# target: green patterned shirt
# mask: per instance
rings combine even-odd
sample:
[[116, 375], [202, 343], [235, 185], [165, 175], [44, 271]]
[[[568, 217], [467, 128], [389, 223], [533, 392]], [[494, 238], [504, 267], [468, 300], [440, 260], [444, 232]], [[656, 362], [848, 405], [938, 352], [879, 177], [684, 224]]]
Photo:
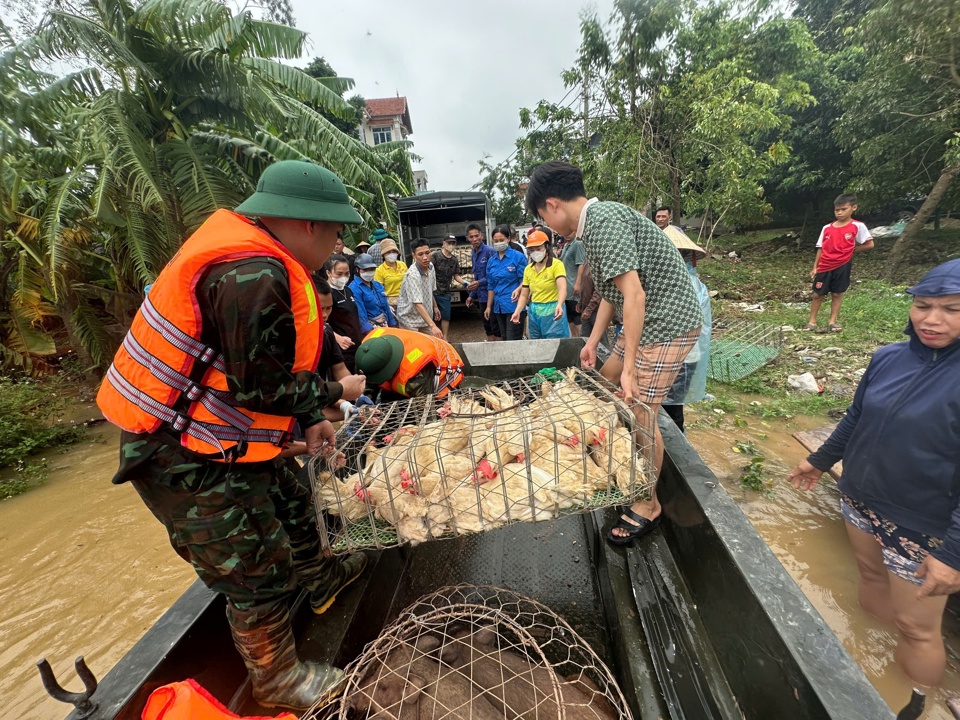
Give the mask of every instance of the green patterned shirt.
[[594, 202], [586, 208], [586, 219], [582, 236], [595, 285], [601, 296], [622, 312], [623, 296], [612, 279], [630, 271], [637, 271], [646, 295], [644, 321], [640, 344], [644, 345], [669, 341], [701, 326], [703, 321], [699, 302], [680, 254], [666, 235], [650, 220], [632, 208], [616, 202]]

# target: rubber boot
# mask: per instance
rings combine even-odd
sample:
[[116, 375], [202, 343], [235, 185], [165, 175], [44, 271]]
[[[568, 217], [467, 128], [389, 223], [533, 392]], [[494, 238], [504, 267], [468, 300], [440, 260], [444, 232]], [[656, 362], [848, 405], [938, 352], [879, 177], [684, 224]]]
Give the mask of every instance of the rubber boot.
[[364, 553], [358, 552], [348, 556], [334, 565], [328, 577], [309, 588], [310, 592], [310, 604], [315, 614], [322, 614], [332, 605], [338, 594], [358, 578], [366, 567], [368, 559]]
[[298, 657], [288, 609], [283, 605], [250, 623], [251, 613], [236, 610], [228, 606], [227, 614], [235, 646], [242, 657], [251, 678], [254, 698], [260, 705], [271, 708], [280, 707], [297, 710], [308, 709], [325, 693], [336, 687], [344, 677], [342, 671], [327, 664], [301, 661]]

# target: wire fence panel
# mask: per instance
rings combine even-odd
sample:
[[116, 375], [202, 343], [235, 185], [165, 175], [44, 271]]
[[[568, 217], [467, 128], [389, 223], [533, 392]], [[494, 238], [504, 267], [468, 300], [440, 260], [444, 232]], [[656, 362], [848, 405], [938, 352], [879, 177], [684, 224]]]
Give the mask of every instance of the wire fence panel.
[[440, 402], [433, 395], [379, 406], [337, 430], [337, 456], [314, 457], [308, 465], [324, 547], [337, 555], [365, 548], [380, 548], [493, 529], [513, 522], [538, 521], [628, 502], [649, 493], [654, 485], [653, 462], [654, 416], [642, 403], [629, 407], [614, 393], [615, 388], [595, 372], [572, 368], [472, 389], [458, 389]]
[[783, 347], [784, 339], [780, 326], [766, 325], [746, 320], [721, 320], [714, 321], [708, 374], [711, 379], [726, 383], [732, 382], [747, 376], [778, 357]]
[[411, 605], [345, 669], [345, 682], [338, 697], [322, 699], [304, 716], [304, 720], [359, 720], [363, 718], [506, 720], [632, 720], [631, 712], [611, 672], [583, 639], [562, 618], [540, 603], [507, 590], [489, 586], [460, 585], [441, 589]]

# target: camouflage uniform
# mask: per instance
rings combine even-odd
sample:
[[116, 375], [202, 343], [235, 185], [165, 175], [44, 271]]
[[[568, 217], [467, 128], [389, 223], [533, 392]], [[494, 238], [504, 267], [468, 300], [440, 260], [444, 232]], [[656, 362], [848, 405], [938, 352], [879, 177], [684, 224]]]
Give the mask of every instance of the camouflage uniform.
[[[256, 463], [226, 463], [213, 461], [184, 450], [175, 436], [163, 431], [152, 434], [121, 433], [120, 466], [113, 483], [131, 482], [151, 511], [166, 527], [173, 549], [192, 565], [206, 586], [228, 597], [228, 612], [244, 626], [254, 626], [258, 620], [289, 600], [298, 583], [310, 592], [335, 582], [342, 571], [339, 561], [323, 557], [309, 493], [280, 460]], [[222, 350], [229, 387], [239, 405], [250, 410], [296, 417], [305, 428], [323, 419], [322, 408], [338, 400], [343, 387], [308, 372], [291, 373], [296, 341], [287, 275], [282, 263], [271, 258], [253, 258], [216, 266], [199, 284], [196, 294], [203, 319], [203, 342]]]

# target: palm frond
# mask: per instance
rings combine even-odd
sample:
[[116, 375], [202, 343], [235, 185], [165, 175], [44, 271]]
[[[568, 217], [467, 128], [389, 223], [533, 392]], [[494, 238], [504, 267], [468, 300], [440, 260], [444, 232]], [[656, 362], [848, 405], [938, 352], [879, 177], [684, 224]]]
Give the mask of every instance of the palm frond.
[[340, 117], [349, 118], [354, 117], [355, 109], [326, 84], [320, 82], [300, 69], [275, 61], [258, 57], [246, 57], [241, 60], [243, 65], [255, 71], [260, 76], [276, 83], [286, 90], [288, 94], [315, 105]]
[[107, 27], [89, 18], [60, 11], [54, 11], [49, 14], [36, 33], [22, 43], [22, 51], [35, 52], [49, 60], [71, 60], [79, 58], [87, 58], [99, 66], [110, 68], [115, 72], [131, 71], [146, 77], [154, 77], [153, 70], [141, 61], [124, 43], [120, 36], [108, 31]]
[[217, 46], [227, 49], [233, 57], [256, 56], [267, 58], [277, 58], [296, 59], [302, 56], [306, 48], [307, 33], [292, 26], [254, 19], [249, 14], [241, 13], [234, 17], [229, 26], [230, 33], [213, 33], [207, 43], [217, 41]]
[[197, 142], [192, 139], [185, 142], [179, 139], [173, 139], [163, 144], [158, 151], [159, 160], [168, 171], [181, 203], [183, 221], [188, 232], [197, 227], [211, 214], [219, 208], [236, 206], [243, 199], [231, 177], [217, 165], [215, 156], [208, 155], [202, 142]]
[[76, 336], [97, 367], [104, 368], [108, 365], [116, 349], [117, 341], [114, 335], [109, 329], [106, 318], [97, 313], [93, 306], [87, 303], [78, 303], [72, 314], [72, 319]]
[[199, 45], [232, 17], [230, 11], [223, 3], [213, 0], [147, 0], [137, 7], [130, 19], [131, 24], [157, 37], [173, 38], [176, 45], [189, 47]]
[[69, 173], [52, 181], [46, 211], [41, 219], [42, 239], [46, 251], [47, 265], [50, 281], [50, 287], [55, 300], [57, 297], [57, 277], [60, 265], [63, 246], [63, 226], [65, 219], [74, 218], [85, 211], [76, 195], [76, 184], [85, 171], [82, 164], [78, 164]]

